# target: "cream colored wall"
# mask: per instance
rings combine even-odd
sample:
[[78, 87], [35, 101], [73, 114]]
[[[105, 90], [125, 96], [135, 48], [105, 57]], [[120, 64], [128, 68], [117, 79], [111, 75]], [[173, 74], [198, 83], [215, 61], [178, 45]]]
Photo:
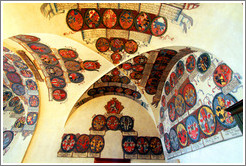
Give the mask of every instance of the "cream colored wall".
[[[149, 46], [141, 50], [141, 52], [169, 46], [190, 46], [200, 48], [220, 57], [231, 67], [233, 71], [237, 71], [244, 76], [243, 35], [243, 6], [241, 3], [233, 4], [223, 4], [225, 3], [216, 4], [204, 3], [198, 8], [194, 10], [184, 12], [192, 17], [194, 21], [194, 26], [189, 29], [187, 34], [182, 32], [182, 28], [177, 25], [173, 24], [169, 21], [168, 29], [166, 35], [174, 37], [173, 41], [169, 40], [165, 40], [153, 37]], [[67, 163], [70, 162], [78, 162], [82, 163], [91, 162], [95, 160], [88, 158], [60, 158], [56, 157], [57, 151], [60, 145], [61, 137], [64, 132], [64, 126], [67, 118], [74, 104], [82, 94], [93, 82], [112, 69], [113, 65], [104, 60], [100, 73], [85, 72], [85, 78], [91, 78], [86, 83], [81, 86], [74, 84], [69, 84], [66, 89], [69, 97], [65, 103], [61, 103], [53, 101], [49, 103], [47, 88], [44, 83], [38, 83], [40, 90], [40, 113], [34, 135], [23, 162], [46, 162], [50, 163], [61, 162]], [[63, 36], [63, 32], [70, 32], [65, 21], [66, 13], [55, 16], [49, 20], [45, 18], [41, 14], [40, 9], [41, 3], [36, 3], [32, 4], [26, 3], [15, 4], [11, 3], [3, 3], [3, 31], [2, 38], [7, 38], [17, 34], [34, 33], [48, 33], [37, 35], [42, 38], [41, 42], [44, 41], [52, 47], [62, 47], [66, 45], [71, 45], [79, 50], [83, 59], [104, 59], [94, 52], [85, 47], [90, 48], [96, 52], [94, 45], [86, 45], [82, 40], [81, 33], [78, 32], [71, 35]], [[52, 40], [52, 36], [57, 39], [60, 37], [55, 37], [51, 34], [55, 34], [75, 40], [64, 43], [65, 39], [57, 40]], [[159, 108], [153, 110], [157, 122], [159, 118]], [[148, 117], [147, 114], [143, 116], [142, 112], [138, 111], [136, 118]], [[92, 109], [77, 112], [87, 112], [92, 114]], [[144, 131], [150, 134], [157, 134], [153, 131]], [[134, 114], [137, 113], [129, 109], [128, 111]], [[76, 117], [77, 111], [70, 118]], [[141, 135], [145, 133], [139, 128]], [[80, 45], [74, 41], [84, 44], [85, 46]], [[79, 131], [78, 128], [73, 128], [74, 131]], [[90, 124], [90, 118], [86, 125]], [[231, 141], [226, 141], [229, 145]], [[88, 129], [84, 128], [81, 132]], [[125, 102], [127, 105], [131, 102]], [[91, 102], [97, 101], [93, 99]], [[66, 130], [69, 125], [67, 123]], [[135, 106], [133, 103], [131, 107]]]

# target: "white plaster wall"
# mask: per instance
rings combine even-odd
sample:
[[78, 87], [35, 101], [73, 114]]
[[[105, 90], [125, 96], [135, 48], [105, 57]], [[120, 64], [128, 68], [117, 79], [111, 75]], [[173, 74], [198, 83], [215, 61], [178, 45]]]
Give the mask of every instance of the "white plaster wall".
[[245, 164], [245, 138], [246, 137], [242, 136], [237, 138], [232, 139], [209, 146], [199, 150], [176, 157], [170, 160], [180, 159], [180, 163], [188, 163], [197, 164], [201, 163], [212, 164], [233, 164], [231, 163], [238, 164]]

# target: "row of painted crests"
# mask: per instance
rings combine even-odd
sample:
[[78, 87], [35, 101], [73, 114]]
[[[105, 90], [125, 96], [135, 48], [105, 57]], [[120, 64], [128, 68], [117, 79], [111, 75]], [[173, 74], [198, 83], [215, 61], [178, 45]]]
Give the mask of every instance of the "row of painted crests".
[[[90, 135], [84, 134], [64, 134], [62, 138], [61, 146], [58, 152], [58, 156], [76, 157], [80, 156], [81, 157], [100, 157], [100, 153], [102, 152], [105, 143], [104, 139], [105, 131], [110, 130], [116, 131], [117, 130], [121, 130], [123, 136], [122, 141], [122, 149], [125, 155], [121, 158], [138, 158], [139, 155], [145, 155], [145, 157], [149, 158], [153, 155], [155, 155], [155, 159], [164, 159], [162, 146], [161, 141], [158, 137], [138, 137], [137, 133], [134, 129], [134, 118], [129, 116], [125, 116], [120, 112], [125, 108], [116, 98], [112, 98], [104, 107], [107, 113], [104, 115], [94, 115], [92, 121], [92, 127], [88, 130], [90, 130]], [[133, 136], [127, 136], [129, 132]]]
[[139, 13], [133, 10], [111, 9], [105, 9], [101, 8], [99, 9], [82, 9], [80, 10], [76, 9], [72, 9], [68, 11], [66, 19], [67, 24], [71, 30], [76, 31], [85, 30], [91, 28], [107, 28], [122, 29], [126, 29], [132, 31], [136, 31], [151, 34], [157, 36], [161, 36], [166, 32], [167, 28], [167, 21], [165, 17], [157, 16], [153, 14], [143, 12]]
[[[118, 64], [122, 59], [123, 55], [125, 52], [129, 54], [134, 54], [138, 49], [138, 45], [136, 41], [132, 40], [128, 40], [121, 38], [111, 38], [109, 39], [101, 37], [102, 38], [97, 39], [96, 43], [96, 47], [99, 52], [105, 52], [109, 50], [110, 47], [111, 52], [113, 52], [110, 56], [110, 57], [114, 64]], [[122, 55], [121, 51], [124, 51]]]
[[67, 93], [65, 89], [68, 83], [72, 82], [73, 83], [83, 83], [84, 79], [84, 75], [82, 73], [83, 70], [92, 71], [98, 71], [100, 67], [100, 63], [97, 61], [89, 61], [91, 60], [82, 61], [79, 56], [75, 49], [67, 48], [62, 48], [58, 49], [52, 48], [40, 42], [40, 39], [37, 37], [29, 35], [16, 35], [10, 39], [12, 39], [17, 42], [25, 48], [34, 58], [37, 63], [34, 63], [34, 65], [38, 63], [46, 79], [46, 83], [51, 93], [52, 98], [56, 101], [64, 101], [67, 97]]
[[66, 20], [69, 27], [74, 31], [78, 31], [83, 29], [94, 28], [105, 28], [112, 29], [110, 28], [133, 30], [141, 32], [146, 32], [158, 36], [165, 33], [167, 20], [162, 17], [166, 17], [172, 23], [174, 23], [182, 27], [184, 32], [187, 33], [187, 31], [193, 24], [193, 18], [183, 13], [183, 10], [190, 10], [198, 8], [201, 5], [198, 3], [126, 3], [84, 3], [44, 3], [40, 9], [42, 14], [46, 17], [50, 18], [58, 14], [65, 13], [65, 10], [68, 10]]
[[[103, 151], [105, 144], [104, 136], [99, 135], [75, 134], [64, 134], [62, 138], [61, 147], [59, 151], [60, 152], [66, 153], [67, 158], [68, 157], [88, 157], [98, 155], [99, 157], [101, 156], [97, 154], [99, 154]], [[144, 155], [150, 159], [152, 154], [155, 157], [154, 155], [159, 155], [163, 154], [163, 151], [161, 141], [158, 137], [147, 137], [127, 136], [123, 136], [122, 141], [122, 149], [124, 153], [124, 158], [130, 158], [125, 155]], [[89, 153], [94, 153], [93, 155]]]
[[163, 143], [166, 147], [164, 151], [168, 153], [167, 158], [170, 158], [199, 149], [206, 146], [225, 140], [242, 135], [234, 118], [225, 109], [236, 103], [238, 101], [235, 96], [240, 99], [240, 89], [242, 86], [240, 81], [241, 77], [238, 73], [233, 73], [229, 66], [215, 58], [211, 54], [204, 52], [198, 52], [189, 55], [179, 61], [169, 74], [169, 79], [166, 80], [161, 100], [160, 115], [160, 121], [159, 128]]
[[144, 107], [147, 108], [147, 105], [145, 100], [143, 96], [134, 83], [118, 68], [115, 68], [103, 76], [97, 81], [84, 93], [80, 99], [74, 106], [78, 107], [82, 105], [92, 99], [105, 95], [117, 95], [124, 96], [131, 99], [136, 101]]
[[[3, 92], [2, 90], [3, 96], [3, 154], [5, 155], [10, 149], [14, 148], [15, 144], [18, 144], [18, 141], [22, 142], [22, 144], [26, 144], [26, 149], [29, 143], [24, 141], [29, 135], [31, 136], [36, 126], [37, 121], [38, 117], [39, 107], [39, 97], [38, 86], [36, 80], [32, 71], [30, 70], [25, 61], [23, 61], [21, 57], [7, 48], [3, 47]], [[19, 153], [24, 156], [25, 150]]]
[[[137, 56], [129, 60], [110, 71], [108, 74], [106, 74], [87, 90], [76, 104], [75, 106], [78, 107], [90, 100], [96, 97], [104, 95], [111, 95], [109, 94], [125, 96], [132, 99], [137, 101], [141, 99], [143, 100], [143, 102], [138, 102], [147, 109], [148, 105], [144, 103], [143, 97], [144, 91], [149, 95], [154, 95], [161, 92], [161, 90], [157, 91], [160, 83], [162, 83], [161, 78], [165, 72], [168, 65], [171, 60], [179, 53], [179, 57], [182, 53], [182, 56], [186, 55], [186, 51], [178, 51], [171, 49], [161, 49], [147, 52]], [[177, 71], [179, 74], [179, 78], [183, 73], [184, 69], [180, 61], [177, 66]]]
[[[113, 64], [117, 64], [121, 61], [130, 56], [129, 54], [134, 54], [137, 50], [143, 46], [147, 46], [151, 41], [153, 35], [157, 37], [164, 35], [167, 30], [167, 19], [172, 23], [177, 24], [182, 27], [184, 32], [187, 33], [187, 31], [193, 24], [193, 18], [183, 13], [183, 10], [190, 10], [199, 7], [200, 5], [196, 3], [160, 3], [152, 4], [144, 3], [124, 4], [118, 3], [110, 4], [90, 3], [92, 4], [83, 3], [73, 4], [75, 3], [66, 4], [58, 3], [50, 4], [43, 4], [41, 7], [41, 11], [47, 18], [57, 14], [64, 13], [67, 9], [66, 21], [67, 25], [73, 31], [68, 33], [64, 33], [64, 35], [68, 34], [72, 34], [75, 32], [82, 31], [82, 38], [87, 43], [95, 43], [97, 49], [106, 59], [110, 60]], [[92, 40], [96, 37], [97, 41]]]

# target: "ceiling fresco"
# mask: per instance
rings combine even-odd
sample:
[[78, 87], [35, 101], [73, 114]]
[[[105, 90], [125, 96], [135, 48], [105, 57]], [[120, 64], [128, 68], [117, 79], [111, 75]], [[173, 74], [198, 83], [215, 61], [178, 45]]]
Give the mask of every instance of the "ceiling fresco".
[[36, 75], [29, 69], [30, 64], [26, 63], [25, 59], [20, 56], [9, 49], [3, 46], [3, 111], [3, 127], [3, 155], [6, 156], [12, 155], [15, 150], [15, 146], [23, 146], [18, 155], [16, 159], [20, 162], [22, 159], [28, 146], [36, 126], [38, 118], [40, 101], [39, 98], [39, 91], [36, 78], [35, 77]]
[[[224, 110], [242, 99], [243, 77], [232, 67], [224, 61], [222, 57], [225, 50], [221, 49], [221, 54], [215, 55], [221, 43], [207, 39], [201, 40], [210, 30], [204, 30], [206, 21], [200, 20], [198, 14], [205, 11], [203, 4], [197, 3], [40, 3], [38, 7], [38, 15], [37, 20], [41, 20], [49, 28], [62, 26], [54, 34], [41, 28], [37, 31], [18, 33], [4, 40], [2, 49], [3, 77], [3, 149], [5, 160], [9, 162], [12, 156], [19, 156], [12, 160], [20, 163], [26, 156], [26, 161], [31, 162], [39, 149], [35, 144], [45, 145], [41, 152], [50, 146], [51, 150], [41, 156], [46, 156], [51, 162], [80, 161], [86, 162], [90, 158], [102, 158], [110, 155], [107, 148], [109, 144], [118, 148], [116, 156], [123, 159], [168, 160], [222, 141], [237, 137], [242, 135], [233, 117]], [[119, 132], [111, 138], [117, 138], [117, 145], [111, 142], [107, 134], [112, 131]], [[228, 48], [230, 55], [234, 54], [235, 49]], [[27, 150], [28, 146], [34, 149], [33, 153]], [[22, 151], [14, 151], [18, 145]], [[225, 24], [222, 19], [221, 26]], [[36, 140], [34, 144], [30, 139]], [[52, 139], [46, 140], [52, 135]], [[83, 119], [82, 123], [79, 118]]]
[[230, 112], [226, 112], [225, 109], [242, 99], [238, 92], [242, 88], [241, 81], [241, 76], [234, 72], [232, 70], [229, 66], [210, 53], [201, 51], [197, 51], [189, 54], [178, 61], [169, 73], [162, 92], [159, 123], [158, 127], [161, 137], [161, 139], [165, 145], [164, 153], [166, 157], [171, 158], [194, 151], [201, 148], [235, 137], [241, 136], [241, 132], [236, 122], [235, 118], [233, 118]]
[[114, 64], [118, 64], [140, 53], [139, 53], [137, 48], [146, 47], [151, 43], [152, 37], [163, 37], [168, 31], [168, 24], [176, 24], [183, 28], [184, 34], [193, 24], [193, 18], [185, 14], [185, 10], [197, 9], [200, 5], [199, 3], [157, 3], [153, 4], [137, 3], [124, 4], [118, 3], [112, 4], [96, 3], [86, 4], [80, 3], [76, 4], [60, 3], [46, 3], [41, 6], [41, 13], [46, 17], [52, 20], [54, 16], [62, 13], [66, 13], [66, 19], [64, 23], [71, 30], [70, 34], [81, 32], [81, 39], [87, 43], [91, 44], [99, 53]]

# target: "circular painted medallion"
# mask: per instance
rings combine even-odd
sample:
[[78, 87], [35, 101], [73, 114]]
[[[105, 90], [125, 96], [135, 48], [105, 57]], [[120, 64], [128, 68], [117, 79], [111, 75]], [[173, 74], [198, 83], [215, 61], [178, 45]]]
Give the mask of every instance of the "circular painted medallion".
[[73, 151], [74, 148], [77, 140], [76, 141], [76, 136], [73, 134], [66, 134], [68, 135], [64, 135], [66, 136], [62, 139], [61, 148], [63, 152], [69, 152]]
[[88, 9], [85, 14], [85, 22], [89, 28], [96, 28], [100, 25], [101, 21], [101, 18], [97, 10], [93, 9]]
[[193, 84], [189, 83], [187, 84], [186, 84], [183, 90], [183, 94], [185, 103], [189, 106], [192, 107], [196, 104], [197, 94], [196, 95], [196, 90]]
[[29, 80], [26, 80], [26, 86], [28, 90], [37, 90], [38, 88], [36, 82], [31, 79], [27, 79]]
[[84, 134], [83, 134], [79, 136], [77, 140], [76, 145], [75, 147], [78, 152], [83, 153], [87, 152], [88, 148], [89, 150], [90, 144], [90, 139], [88, 135]]
[[184, 70], [185, 70], [183, 61], [179, 61], [177, 64], [176, 69], [176, 73], [178, 78], [179, 78], [184, 74]]
[[21, 102], [19, 105], [15, 106], [13, 110], [16, 114], [20, 114], [24, 112], [25, 111], [24, 108], [23, 104]]
[[106, 92], [114, 92], [115, 91], [115, 87], [111, 86], [107, 86], [109, 87], [106, 87]]
[[111, 77], [111, 82], [120, 82], [121, 80], [120, 81], [120, 76], [116, 75]]
[[139, 72], [142, 72], [144, 69], [144, 65], [138, 64], [136, 64], [132, 66], [133, 68], [132, 67], [133, 71]]
[[17, 96], [13, 97], [9, 102], [9, 107], [14, 107], [18, 105], [20, 101], [19, 97]]
[[111, 55], [111, 59], [112, 59], [114, 64], [118, 64], [121, 59], [122, 59], [122, 55], [117, 52], [116, 52]]
[[98, 88], [97, 89], [97, 93], [100, 94], [104, 94], [106, 91], [106, 87], [100, 87]]
[[125, 84], [129, 84], [130, 83], [130, 79], [126, 76], [123, 76], [119, 79], [121, 79], [121, 83]]
[[14, 85], [13, 83], [11, 87], [13, 91], [16, 95], [21, 96], [25, 94], [25, 88], [22, 84], [14, 83]]
[[51, 50], [47, 45], [40, 43], [29, 43], [27, 44], [34, 52], [42, 54], [47, 54], [51, 52]]
[[23, 128], [25, 124], [25, 117], [22, 117], [18, 118], [15, 122], [14, 127], [17, 128]]
[[185, 126], [181, 123], [180, 122], [177, 126], [177, 130], [176, 128], [178, 138], [180, 145], [184, 146], [183, 147], [187, 146], [188, 141], [188, 137], [187, 132]]
[[171, 86], [169, 82], [170, 81], [166, 81], [165, 86], [165, 94], [168, 95], [169, 95], [169, 94], [171, 90]]
[[150, 141], [149, 145], [150, 143], [150, 148], [151, 152], [155, 155], [159, 155], [163, 153], [162, 143], [161, 142], [160, 138], [156, 137], [151, 137]]
[[27, 69], [28, 69], [28, 67], [25, 63], [18, 61], [14, 61], [14, 65], [18, 68], [22, 70]]
[[4, 62], [3, 65], [3, 70], [7, 72], [16, 72], [16, 71], [15, 67], [7, 62]]
[[199, 109], [198, 116], [199, 125], [201, 130], [206, 136], [210, 136], [213, 135], [216, 129], [216, 123], [215, 116], [212, 111], [210, 107], [203, 105], [205, 106], [203, 106]]
[[104, 75], [101, 79], [102, 82], [111, 82], [111, 76], [107, 75]]
[[196, 61], [195, 57], [192, 55], [191, 55], [187, 58], [186, 63], [186, 70], [190, 73], [195, 69]]
[[130, 54], [134, 54], [138, 49], [138, 45], [136, 41], [132, 40], [128, 40], [125, 44], [124, 50], [128, 53]]
[[100, 94], [104, 94], [106, 91], [106, 87], [100, 87], [98, 88], [97, 89], [97, 93]]
[[135, 71], [131, 73], [130, 76], [132, 79], [138, 80], [142, 79], [143, 75], [143, 74], [139, 72], [135, 72]]
[[110, 130], [118, 130], [119, 126], [119, 122], [120, 123], [118, 118], [115, 116], [110, 116], [107, 118], [106, 125], [107, 129]]
[[18, 38], [16, 39], [21, 40], [23, 42], [37, 42], [41, 40], [37, 37], [29, 35], [17, 35], [13, 37]]
[[22, 59], [18, 56], [15, 54], [5, 54], [6, 57], [12, 61], [22, 61]]
[[64, 58], [68, 60], [76, 59], [78, 57], [78, 53], [75, 51], [71, 49], [63, 48], [64, 49], [59, 49], [58, 52], [60, 56], [61, 54], [62, 58]]
[[55, 77], [51, 78], [50, 82], [51, 80], [52, 87], [57, 88], [64, 88], [66, 85], [65, 79], [64, 79], [60, 77]]
[[146, 86], [145, 89], [146, 93], [150, 95], [154, 95], [157, 91], [157, 87], [155, 86]]
[[97, 61], [83, 61], [85, 62], [81, 63], [81, 67], [85, 69], [85, 70], [92, 71], [98, 71], [98, 70], [100, 67], [101, 66], [99, 62]]
[[131, 11], [127, 10], [123, 10], [119, 17], [119, 23], [122, 29], [127, 29], [131, 28], [133, 24], [134, 18]]
[[33, 77], [33, 73], [29, 70], [20, 70], [21, 75], [25, 77], [25, 78], [29, 78]]
[[67, 94], [66, 91], [65, 91], [62, 89], [55, 89], [54, 91], [53, 89], [52, 95], [53, 99], [57, 101], [62, 101], [66, 99], [67, 98]]
[[14, 137], [14, 133], [12, 131], [8, 130], [9, 131], [4, 131], [3, 134], [3, 149], [7, 148], [12, 141]]
[[66, 19], [67, 24], [71, 30], [76, 31], [78, 31], [82, 29], [83, 23], [83, 17], [80, 11], [76, 9], [72, 9], [70, 10], [69, 10], [67, 14]]
[[176, 113], [174, 104], [171, 102], [168, 107], [168, 112], [170, 121], [173, 122], [176, 118]]
[[122, 140], [122, 148], [124, 152], [124, 153], [129, 154], [133, 154], [135, 152], [136, 148], [136, 142], [137, 142], [135, 138], [132, 136], [124, 136]]
[[165, 107], [166, 105], [166, 99], [164, 95], [163, 95], [161, 99], [161, 103], [162, 107]]
[[137, 91], [134, 91], [132, 94], [133, 97], [137, 99], [140, 99], [141, 98], [141, 94]]
[[10, 82], [15, 83], [21, 83], [22, 81], [22, 80], [19, 74], [14, 72], [8, 72], [6, 75], [6, 76]]
[[142, 64], [143, 65], [147, 63], [148, 58], [144, 56], [140, 55], [141, 56], [137, 56], [133, 58], [133, 61], [137, 64]]
[[75, 83], [79, 83], [83, 81], [84, 79], [84, 78], [83, 74], [79, 73], [69, 73], [68, 76], [71, 82]]
[[223, 93], [219, 93], [214, 97], [213, 102], [213, 111], [215, 115], [216, 113], [216, 118], [222, 126], [226, 127], [227, 128], [231, 128], [235, 126], [237, 124], [235, 119], [232, 116], [230, 112], [225, 111], [225, 109], [235, 104], [237, 101], [234, 96], [233, 96], [230, 94], [224, 95]]
[[138, 137], [137, 139], [136, 148], [138, 153], [141, 154], [147, 154], [149, 151], [150, 150], [149, 143], [148, 139], [145, 137]]
[[63, 72], [61, 68], [57, 66], [46, 66], [46, 70], [48, 74], [52, 77], [58, 77], [63, 75]]
[[100, 37], [102, 38], [98, 38], [96, 42], [96, 47], [98, 51], [102, 52], [106, 52], [109, 48], [110, 44], [108, 39], [106, 38]]
[[93, 96], [97, 94], [97, 89], [93, 88], [94, 89], [90, 89], [87, 93], [89, 96]]
[[38, 107], [39, 105], [39, 100], [38, 96], [32, 95], [29, 97], [29, 105], [32, 107]]
[[162, 106], [160, 109], [160, 118], [164, 118], [164, 108]]
[[199, 141], [200, 137], [200, 129], [198, 123], [198, 122], [195, 116], [191, 115], [186, 119], [186, 130], [189, 137], [192, 142], [194, 143], [198, 141]]
[[197, 68], [199, 72], [204, 73], [207, 71], [211, 64], [211, 60], [209, 54], [205, 53], [204, 53], [200, 55], [197, 60]]
[[127, 132], [132, 130], [134, 126], [134, 122], [132, 118], [128, 116], [122, 116], [120, 119], [120, 126], [122, 131]]
[[123, 65], [122, 63], [122, 68], [125, 70], [131, 70], [132, 68], [132, 64], [130, 63], [124, 63]]
[[172, 88], [177, 84], [178, 80], [178, 79], [175, 72], [172, 72], [170, 76], [170, 84]]
[[160, 135], [163, 135], [164, 133], [164, 128], [163, 123], [160, 123], [158, 127], [159, 127], [159, 131]]
[[231, 81], [233, 72], [232, 71], [229, 66], [228, 66], [225, 64], [220, 64], [215, 70], [213, 74], [213, 79], [215, 83], [218, 87], [222, 87], [221, 88], [225, 86]]
[[103, 130], [106, 124], [106, 118], [102, 115], [97, 115], [93, 118], [92, 123], [92, 127], [93, 129], [98, 131]]
[[179, 150], [180, 146], [179, 147], [179, 142], [175, 129], [172, 128], [170, 131], [169, 135], [170, 139], [170, 143], [173, 150], [174, 151], [175, 151]]
[[163, 17], [157, 16], [159, 17], [154, 18], [151, 24], [151, 33], [156, 36], [160, 36], [164, 34], [166, 32], [167, 28], [167, 20]]
[[59, 63], [58, 60], [54, 55], [50, 54], [44, 54], [40, 55], [40, 58], [44, 64], [49, 65], [55, 65]]
[[12, 92], [8, 91], [4, 91], [6, 92], [3, 92], [3, 102], [7, 102], [13, 95]]
[[133, 90], [126, 88], [124, 91], [125, 94], [128, 95], [132, 95], [133, 91]]
[[90, 149], [92, 153], [99, 153], [103, 150], [104, 146], [104, 138], [102, 136], [97, 135], [93, 136], [93, 137], [90, 142]]
[[111, 9], [106, 9], [108, 10], [105, 10], [102, 17], [102, 21], [105, 27], [108, 28], [112, 28], [116, 25], [117, 21], [117, 16], [115, 12]]
[[120, 75], [120, 70], [119, 72], [118, 68], [114, 68], [111, 72], [111, 73], [113, 76]]
[[186, 110], [186, 107], [184, 99], [182, 95], [178, 94], [175, 99], [175, 109], [176, 113], [180, 116], [182, 116]]
[[123, 50], [124, 46], [124, 44], [123, 40], [118, 38], [115, 38], [111, 40], [110, 43], [111, 50], [114, 52], [118, 52]]
[[117, 87], [115, 90], [116, 92], [121, 93], [125, 90], [121, 87]]
[[163, 71], [166, 67], [167, 65], [164, 63], [156, 63], [153, 65], [153, 69], [159, 71]]
[[137, 17], [136, 16], [134, 23], [135, 21], [135, 26], [138, 31], [143, 32], [147, 31], [150, 26], [151, 20], [150, 16], [146, 13], [141, 12]]
[[164, 141], [166, 149], [168, 153], [171, 153], [171, 145], [170, 138], [168, 133], [165, 133], [164, 136]]
[[74, 61], [70, 60], [68, 62], [67, 60], [64, 64], [67, 69], [71, 71], [77, 71], [81, 70], [80, 63], [78, 61]]
[[35, 112], [30, 112], [27, 114], [27, 118], [26, 121], [28, 125], [32, 125], [36, 123], [37, 121], [38, 114]]

